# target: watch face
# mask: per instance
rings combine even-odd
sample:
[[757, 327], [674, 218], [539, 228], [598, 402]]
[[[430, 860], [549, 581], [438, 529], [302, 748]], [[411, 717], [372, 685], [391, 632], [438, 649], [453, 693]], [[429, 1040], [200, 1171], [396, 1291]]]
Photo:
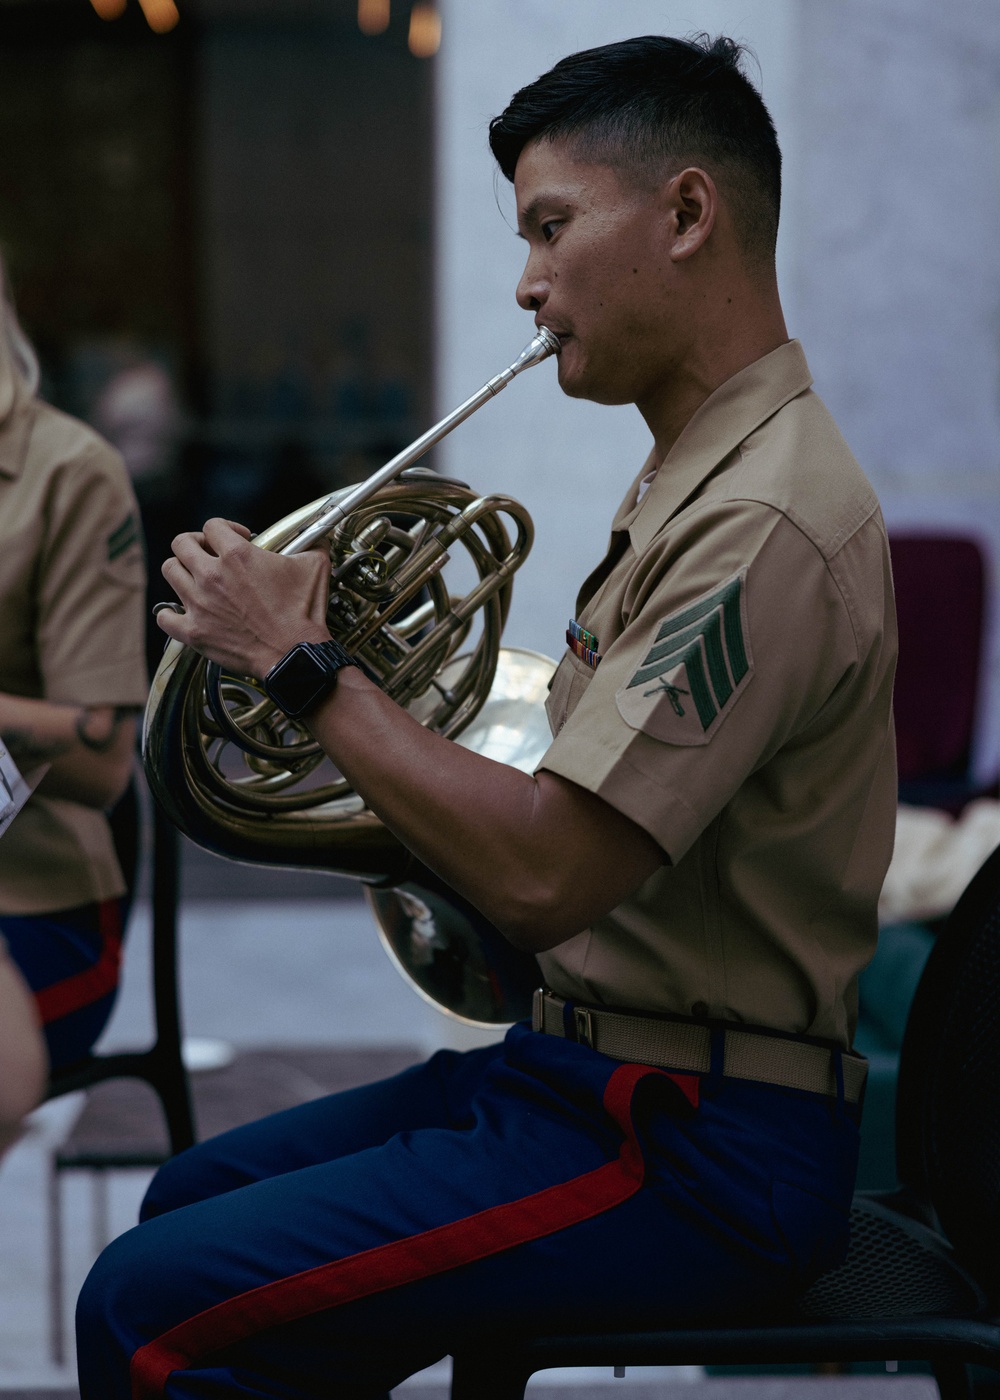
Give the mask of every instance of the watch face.
[[324, 695], [333, 683], [335, 673], [331, 674], [304, 646], [298, 646], [282, 659], [272, 671], [266, 681], [266, 689], [271, 698], [288, 714], [293, 717], [304, 713]]

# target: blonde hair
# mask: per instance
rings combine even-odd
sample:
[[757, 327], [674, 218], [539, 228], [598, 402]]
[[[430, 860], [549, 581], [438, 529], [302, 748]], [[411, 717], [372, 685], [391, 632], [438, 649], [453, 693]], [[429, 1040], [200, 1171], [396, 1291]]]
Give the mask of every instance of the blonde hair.
[[29, 397], [34, 397], [37, 393], [40, 381], [40, 366], [34, 347], [21, 326], [9, 290], [9, 282], [5, 264], [0, 254], [0, 336], [3, 342], [4, 356], [18, 389]]
[[11, 367], [22, 391], [33, 398], [37, 393], [40, 381], [40, 369], [37, 355], [29, 339], [21, 327], [12, 303], [5, 294], [3, 298], [2, 317], [2, 332]]

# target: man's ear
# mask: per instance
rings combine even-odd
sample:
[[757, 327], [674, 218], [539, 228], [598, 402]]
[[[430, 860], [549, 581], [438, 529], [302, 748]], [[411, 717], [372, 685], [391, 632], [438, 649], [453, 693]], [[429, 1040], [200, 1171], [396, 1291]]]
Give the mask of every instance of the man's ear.
[[714, 228], [719, 202], [717, 187], [711, 176], [700, 167], [687, 167], [671, 180], [664, 190], [670, 233], [669, 255], [674, 262], [684, 261], [703, 246]]

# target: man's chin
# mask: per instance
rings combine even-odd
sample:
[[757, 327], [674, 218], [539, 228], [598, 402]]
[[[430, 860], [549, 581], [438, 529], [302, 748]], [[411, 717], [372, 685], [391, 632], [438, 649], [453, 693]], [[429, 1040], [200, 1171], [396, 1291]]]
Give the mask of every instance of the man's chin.
[[598, 374], [564, 372], [560, 362], [558, 380], [561, 389], [566, 396], [610, 406], [619, 405], [634, 401], [629, 397], [620, 393], [609, 381]]
[[569, 397], [585, 399], [593, 398], [593, 376], [588, 374], [585, 366], [574, 365], [575, 357], [568, 347], [561, 352], [558, 361], [558, 381], [563, 393]]

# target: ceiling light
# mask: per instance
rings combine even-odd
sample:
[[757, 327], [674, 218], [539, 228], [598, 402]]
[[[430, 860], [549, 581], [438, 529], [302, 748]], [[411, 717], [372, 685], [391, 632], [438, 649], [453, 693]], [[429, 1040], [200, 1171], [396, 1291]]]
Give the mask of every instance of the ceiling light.
[[433, 5], [428, 3], [419, 3], [414, 5], [411, 13], [408, 40], [409, 50], [415, 57], [426, 58], [433, 56], [439, 50], [441, 39], [441, 19]]
[[138, 0], [151, 30], [157, 33], [165, 33], [173, 29], [178, 22], [180, 17], [174, 0]]
[[366, 35], [377, 35], [386, 31], [390, 22], [390, 0], [358, 0], [358, 10], [357, 14], [359, 27]]

